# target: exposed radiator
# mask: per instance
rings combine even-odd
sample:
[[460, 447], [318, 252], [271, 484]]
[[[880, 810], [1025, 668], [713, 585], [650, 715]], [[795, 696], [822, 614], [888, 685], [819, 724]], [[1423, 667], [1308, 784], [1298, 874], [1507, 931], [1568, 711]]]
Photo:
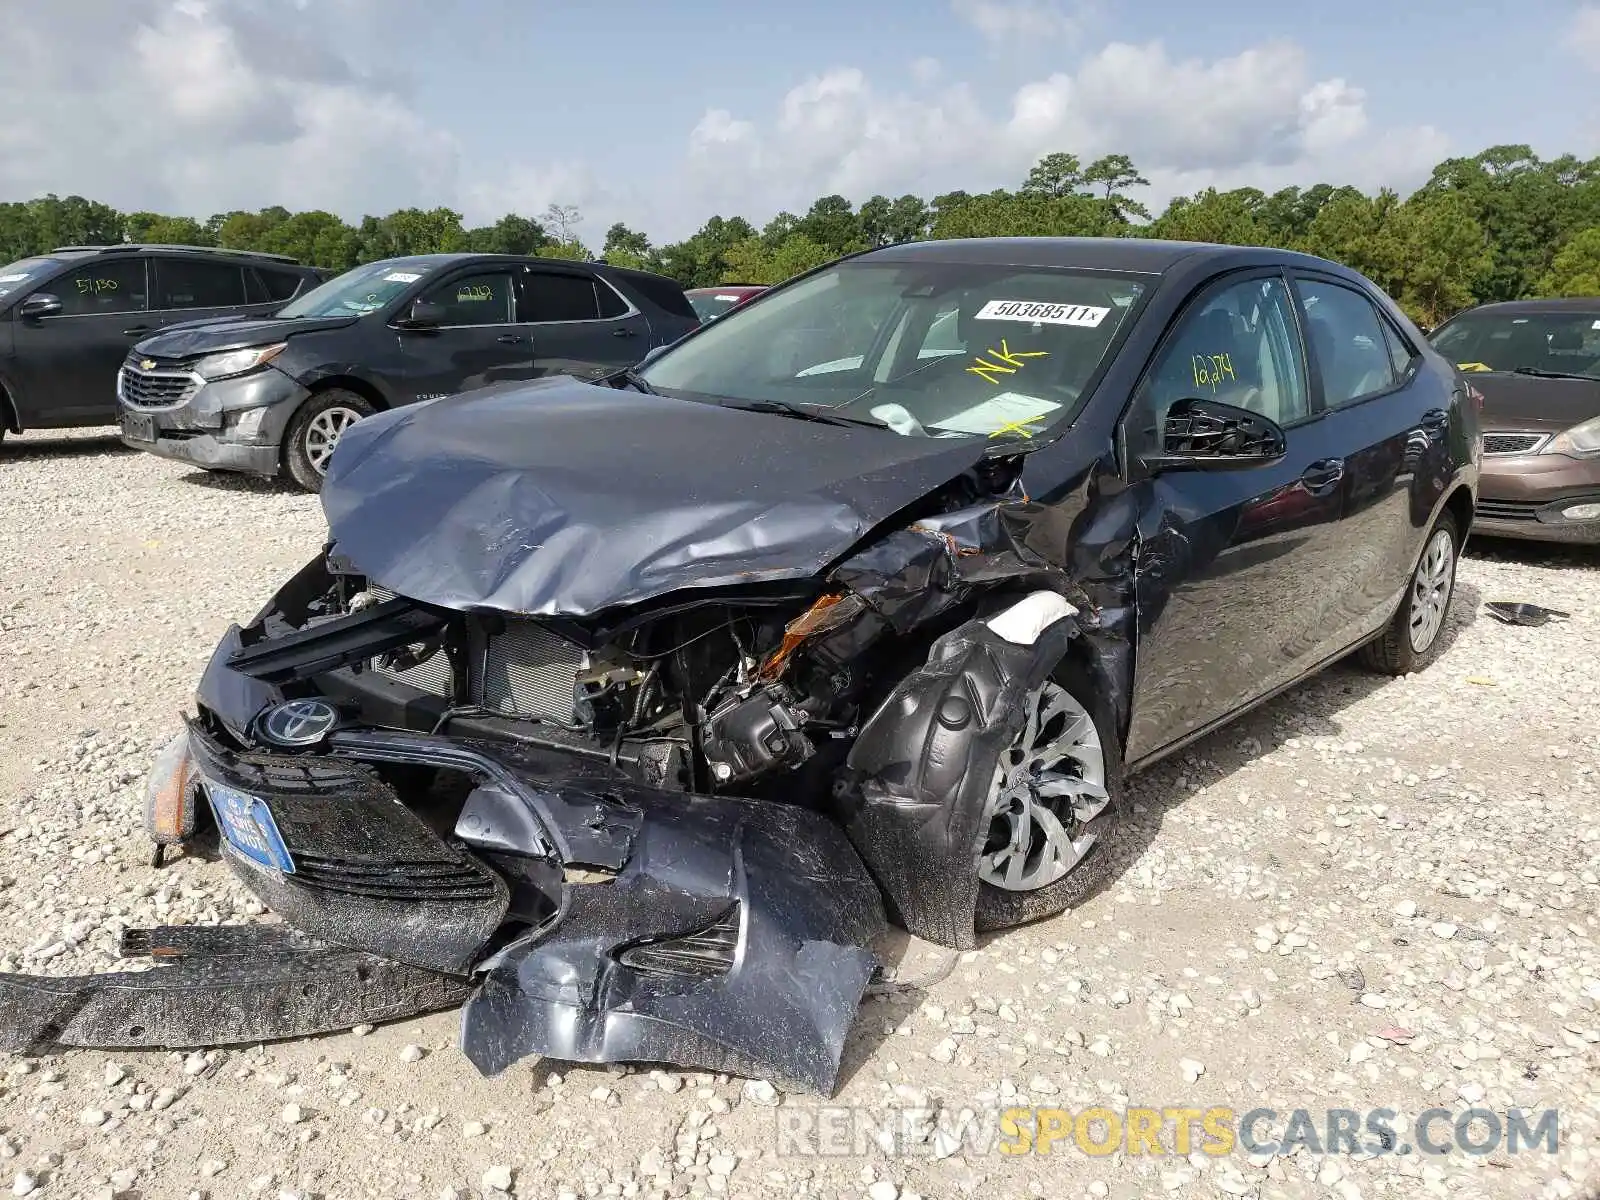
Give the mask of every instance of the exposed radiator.
[[508, 716], [537, 717], [567, 725], [576, 722], [574, 685], [587, 660], [582, 648], [557, 636], [530, 620], [509, 620], [505, 632], [488, 640], [482, 673], [473, 679], [473, 701], [488, 710]]
[[[536, 718], [571, 726], [576, 719], [574, 690], [577, 678], [588, 662], [584, 650], [533, 621], [509, 619], [503, 633], [488, 638], [475, 623], [471, 626], [469, 659], [471, 675], [469, 693], [472, 703], [492, 712], [511, 717]], [[401, 671], [371, 659], [370, 666], [376, 673], [444, 699], [454, 695], [453, 678], [448, 656], [440, 650], [423, 662]], [[373, 586], [368, 590], [379, 602], [392, 598], [393, 592]]]

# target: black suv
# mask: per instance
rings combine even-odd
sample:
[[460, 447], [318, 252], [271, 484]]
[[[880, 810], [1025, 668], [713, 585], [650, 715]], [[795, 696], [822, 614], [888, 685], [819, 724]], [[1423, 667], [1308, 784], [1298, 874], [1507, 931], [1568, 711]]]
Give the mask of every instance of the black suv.
[[205, 467], [288, 476], [308, 491], [319, 491], [329, 458], [347, 426], [374, 412], [499, 383], [564, 374], [592, 380], [612, 375], [697, 327], [698, 318], [678, 283], [654, 274], [593, 263], [487, 254], [436, 254], [389, 259], [361, 266], [333, 279], [263, 319], [204, 323], [140, 342], [119, 375], [123, 439], [129, 445]]
[[122, 244], [60, 248], [0, 268], [0, 439], [8, 431], [108, 424], [118, 419], [112, 384], [131, 344], [176, 323], [235, 314], [268, 314], [321, 281], [322, 274], [286, 256], [197, 247]]

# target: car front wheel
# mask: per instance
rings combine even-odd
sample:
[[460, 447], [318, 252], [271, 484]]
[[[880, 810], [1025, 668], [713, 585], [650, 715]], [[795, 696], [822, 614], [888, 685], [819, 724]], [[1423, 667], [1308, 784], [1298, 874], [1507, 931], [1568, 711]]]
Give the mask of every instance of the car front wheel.
[[320, 492], [329, 462], [344, 432], [351, 425], [376, 411], [374, 406], [363, 397], [342, 389], [332, 389], [313, 395], [297, 412], [286, 431], [283, 455], [286, 472], [304, 491]]
[[1424, 669], [1441, 651], [1453, 597], [1460, 540], [1454, 516], [1445, 512], [1431, 530], [1402, 601], [1385, 631], [1361, 650], [1361, 662], [1377, 672], [1397, 676]]
[[979, 891], [975, 922], [979, 931], [1006, 928], [1059, 913], [1082, 900], [1105, 879], [1109, 866], [1105, 843], [1120, 812], [1120, 759], [1109, 709], [1092, 686], [1080, 664], [1070, 660], [1028, 696], [1024, 725], [997, 762], [989, 794], [986, 837], [978, 858]]

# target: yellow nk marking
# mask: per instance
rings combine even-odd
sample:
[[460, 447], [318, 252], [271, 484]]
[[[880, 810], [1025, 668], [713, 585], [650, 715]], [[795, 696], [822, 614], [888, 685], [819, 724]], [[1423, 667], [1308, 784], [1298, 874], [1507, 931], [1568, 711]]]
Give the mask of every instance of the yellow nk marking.
[[[1015, 374], [1024, 364], [1027, 359], [1049, 356], [1046, 351], [1023, 352], [1010, 352], [1006, 338], [1002, 339], [998, 350], [992, 347], [985, 350], [966, 371], [980, 376], [997, 387], [1001, 381], [997, 376]], [[984, 355], [990, 356], [999, 361], [991, 362]]]
[[1002, 425], [989, 434], [989, 438], [995, 438], [1007, 433], [1014, 432], [1022, 436], [1031, 438], [1034, 431], [1026, 427], [1034, 423], [1045, 419], [1050, 414], [1046, 412]]

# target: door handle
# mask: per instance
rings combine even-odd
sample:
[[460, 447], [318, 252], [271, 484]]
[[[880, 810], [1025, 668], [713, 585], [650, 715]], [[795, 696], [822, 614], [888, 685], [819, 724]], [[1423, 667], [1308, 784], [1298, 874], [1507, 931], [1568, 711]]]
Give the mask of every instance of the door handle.
[[147, 325], [141, 325], [124, 329], [122, 332], [126, 336], [135, 336], [151, 332], [154, 327]]
[[496, 338], [497, 342], [503, 344], [515, 344], [524, 342], [528, 339], [519, 335], [501, 335]]
[[1309, 494], [1316, 495], [1325, 494], [1341, 481], [1345, 470], [1345, 465], [1343, 459], [1325, 459], [1314, 462], [1307, 467], [1301, 478], [1302, 485]]
[[635, 336], [635, 332], [631, 329], [624, 327], [618, 327], [612, 331], [612, 336], [617, 337], [630, 337]]

